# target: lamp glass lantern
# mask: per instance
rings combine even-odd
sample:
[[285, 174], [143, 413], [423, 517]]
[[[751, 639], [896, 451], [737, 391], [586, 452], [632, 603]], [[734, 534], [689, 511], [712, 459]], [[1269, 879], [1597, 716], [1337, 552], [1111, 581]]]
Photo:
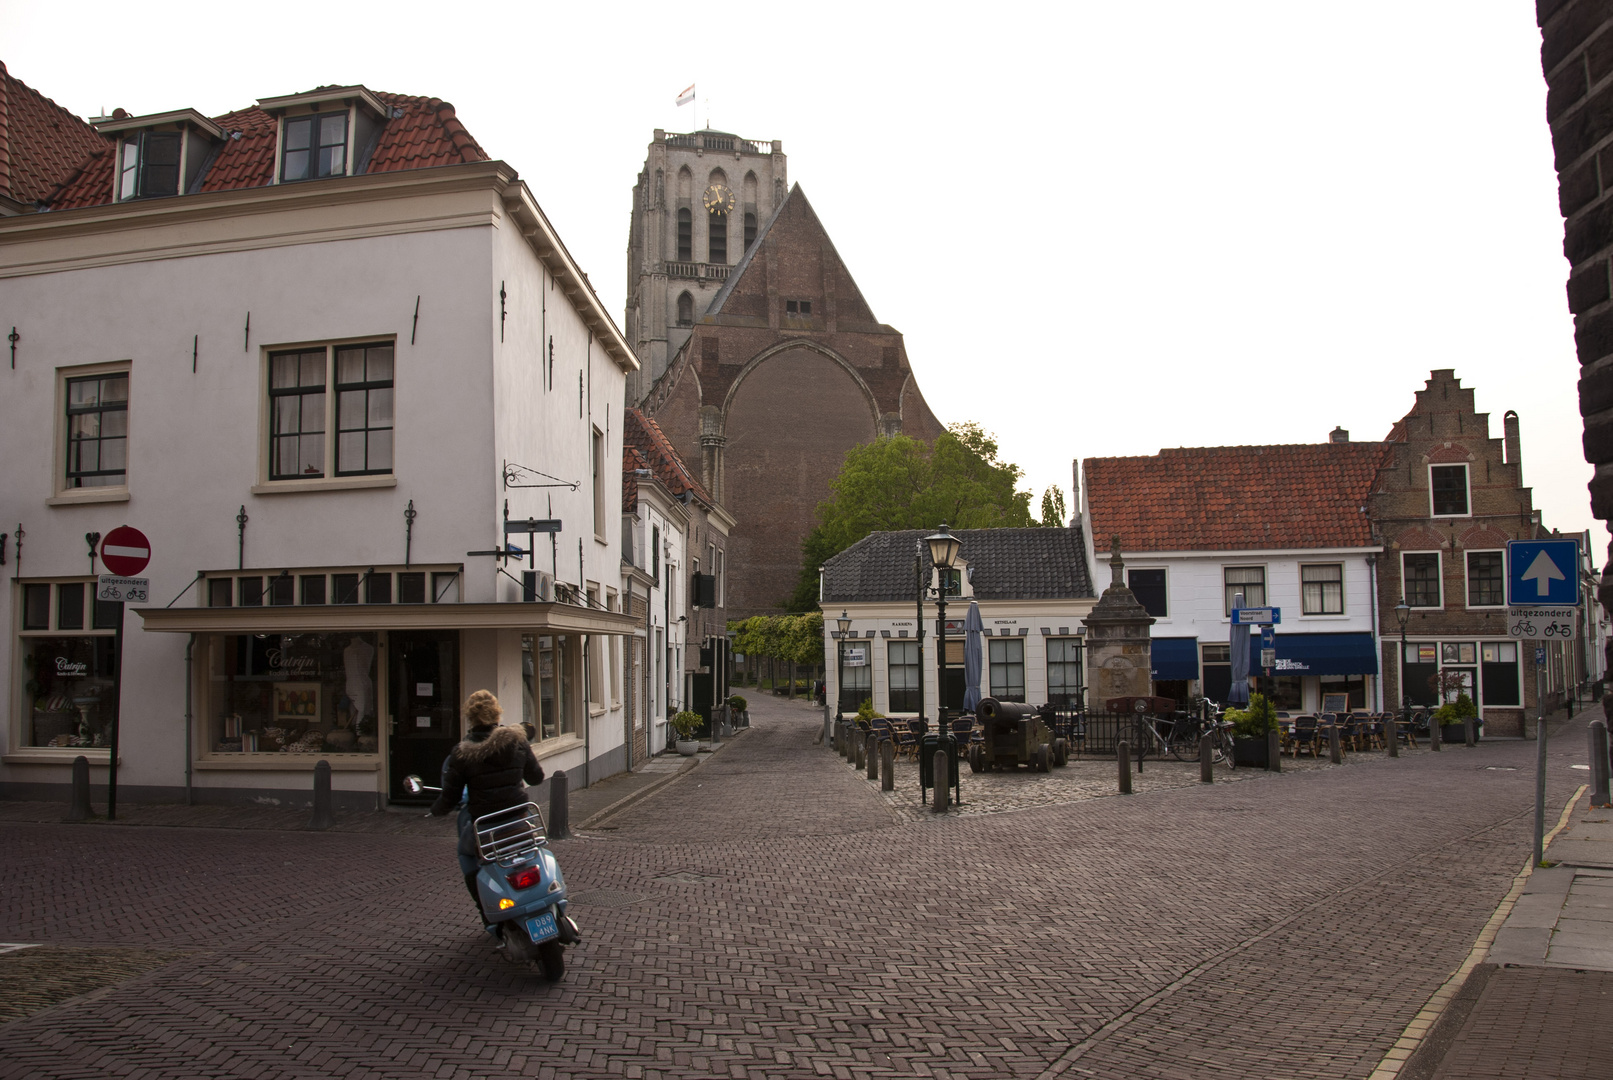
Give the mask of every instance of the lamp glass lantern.
[[946, 658], [946, 621], [945, 616], [948, 579], [948, 571], [954, 566], [961, 546], [957, 538], [950, 533], [944, 522], [939, 528], [938, 532], [923, 539], [930, 552], [932, 564], [937, 568], [937, 596], [938, 622], [936, 670], [937, 674], [937, 732], [944, 730], [946, 719], [945, 690]]

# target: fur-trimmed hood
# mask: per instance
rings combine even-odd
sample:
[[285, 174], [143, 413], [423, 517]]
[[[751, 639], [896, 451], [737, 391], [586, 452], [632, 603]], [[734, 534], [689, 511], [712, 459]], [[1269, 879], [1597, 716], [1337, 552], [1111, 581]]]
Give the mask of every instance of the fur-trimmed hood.
[[465, 739], [458, 744], [457, 751], [460, 760], [467, 764], [488, 762], [514, 748], [525, 749], [529, 745], [524, 731], [520, 726], [500, 724], [482, 734], [482, 729], [472, 728]]

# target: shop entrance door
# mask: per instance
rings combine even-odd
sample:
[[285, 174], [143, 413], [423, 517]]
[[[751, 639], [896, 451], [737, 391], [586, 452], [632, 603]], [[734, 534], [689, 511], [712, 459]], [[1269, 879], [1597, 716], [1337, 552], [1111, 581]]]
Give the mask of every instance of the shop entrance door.
[[419, 805], [432, 801], [436, 795], [411, 796], [404, 787], [404, 777], [417, 773], [427, 785], [439, 784], [442, 764], [462, 733], [459, 715], [459, 635], [457, 631], [392, 631], [389, 636], [389, 789], [392, 803]]

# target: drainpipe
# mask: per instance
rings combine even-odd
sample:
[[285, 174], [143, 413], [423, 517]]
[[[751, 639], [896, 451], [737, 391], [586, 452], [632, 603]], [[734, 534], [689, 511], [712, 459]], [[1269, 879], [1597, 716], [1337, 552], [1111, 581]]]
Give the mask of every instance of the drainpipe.
[[188, 637], [185, 658], [185, 767], [186, 806], [194, 805], [192, 781], [193, 781], [193, 753], [192, 740], [193, 714], [192, 710], [193, 700], [193, 652], [196, 636], [193, 632]]
[[647, 696], [649, 700], [645, 707], [646, 745], [647, 758], [655, 756], [652, 748], [653, 738], [654, 714], [653, 703], [654, 699], [652, 678], [654, 669], [652, 607], [653, 591], [651, 586], [647, 586], [645, 609], [646, 648], [645, 655], [644, 683], [649, 692]]
[[[1369, 589], [1372, 633], [1375, 649], [1375, 655], [1381, 660], [1383, 655], [1379, 630], [1377, 599], [1376, 568], [1377, 554], [1368, 554], [1367, 559], [1369, 574]], [[1377, 711], [1383, 712], [1383, 683], [1385, 672], [1381, 669], [1377, 682]]]

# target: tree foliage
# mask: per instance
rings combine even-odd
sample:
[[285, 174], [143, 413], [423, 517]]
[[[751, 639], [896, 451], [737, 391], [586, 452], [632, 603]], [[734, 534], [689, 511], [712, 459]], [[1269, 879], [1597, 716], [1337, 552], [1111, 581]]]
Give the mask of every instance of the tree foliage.
[[1044, 491], [1041, 502], [1041, 525], [1045, 527], [1065, 527], [1067, 520], [1067, 513], [1065, 500], [1062, 490], [1055, 484]]
[[730, 624], [730, 629], [735, 630], [734, 651], [743, 655], [760, 657], [807, 665], [821, 663], [824, 653], [824, 625], [821, 613], [813, 612], [799, 615], [757, 616]]
[[920, 528], [933, 529], [943, 523], [954, 529], [1037, 526], [1030, 507], [1031, 493], [1015, 490], [1023, 474], [1017, 465], [999, 460], [997, 440], [975, 423], [951, 424], [932, 446], [906, 436], [883, 437], [849, 451], [838, 476], [830, 485], [831, 497], [817, 507], [818, 524], [802, 542], [803, 564], [797, 588], [787, 605], [790, 611], [804, 612], [817, 610], [818, 568], [827, 560], [873, 532]]

